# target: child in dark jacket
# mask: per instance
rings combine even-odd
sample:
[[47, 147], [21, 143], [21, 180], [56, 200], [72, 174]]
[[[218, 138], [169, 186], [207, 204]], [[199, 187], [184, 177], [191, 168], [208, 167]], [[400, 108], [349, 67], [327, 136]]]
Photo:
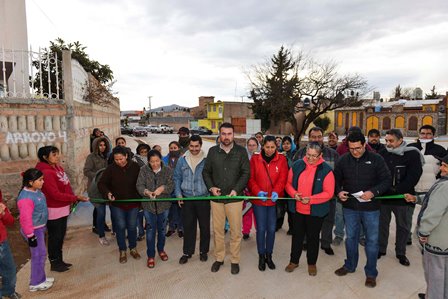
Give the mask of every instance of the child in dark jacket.
[[52, 287], [55, 278], [46, 277], [45, 270], [46, 251], [45, 240], [45, 235], [46, 225], [48, 218], [48, 212], [45, 195], [41, 191], [44, 182], [43, 173], [35, 168], [31, 168], [23, 173], [23, 178], [22, 189], [19, 194], [16, 202], [20, 212], [20, 220], [21, 232], [27, 241], [30, 248], [31, 256], [31, 273], [29, 289], [31, 292], [47, 290]]
[[0, 192], [0, 275], [2, 278], [2, 282], [0, 285], [0, 297], [5, 298], [22, 298], [19, 294], [15, 292], [16, 282], [16, 268], [8, 241], [7, 240], [7, 235], [6, 226], [12, 226], [14, 222], [14, 219], [10, 212], [4, 203], [3, 204], [1, 189]]

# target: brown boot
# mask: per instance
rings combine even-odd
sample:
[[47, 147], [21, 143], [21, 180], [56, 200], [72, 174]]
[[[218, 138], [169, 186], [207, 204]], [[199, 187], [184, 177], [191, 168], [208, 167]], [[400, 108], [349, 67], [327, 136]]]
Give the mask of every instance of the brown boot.
[[376, 286], [376, 278], [374, 277], [366, 277], [365, 286], [371, 288], [377, 287]]
[[141, 257], [136, 248], [132, 248], [134, 249], [130, 249], [130, 254], [134, 259], [139, 260]]
[[285, 271], [290, 273], [294, 271], [296, 267], [297, 268], [298, 268], [298, 264], [292, 263], [291, 262], [286, 266]]
[[122, 264], [127, 262], [127, 256], [126, 251], [120, 251], [119, 262]]
[[308, 272], [310, 276], [316, 276], [317, 274], [317, 270], [316, 265], [308, 265]]

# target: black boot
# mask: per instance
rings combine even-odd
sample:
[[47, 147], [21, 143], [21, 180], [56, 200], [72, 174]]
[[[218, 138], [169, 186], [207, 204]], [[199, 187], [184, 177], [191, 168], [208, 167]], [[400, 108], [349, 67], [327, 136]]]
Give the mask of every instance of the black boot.
[[261, 254], [259, 256], [259, 262], [258, 267], [260, 271], [265, 271], [266, 267], [266, 259], [265, 255]]
[[267, 264], [269, 269], [274, 270], [276, 267], [272, 259], [272, 254], [266, 254], [266, 264]]
[[58, 259], [59, 260], [50, 260], [51, 267], [51, 271], [60, 272], [65, 272], [69, 270], [69, 266], [68, 268], [62, 261]]

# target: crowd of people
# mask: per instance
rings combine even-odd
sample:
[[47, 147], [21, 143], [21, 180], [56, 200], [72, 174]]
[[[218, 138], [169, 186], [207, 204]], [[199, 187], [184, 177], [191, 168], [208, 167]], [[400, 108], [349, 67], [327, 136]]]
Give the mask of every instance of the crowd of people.
[[[416, 143], [407, 144], [400, 129], [389, 129], [383, 137], [376, 128], [369, 131], [366, 139], [360, 128], [352, 126], [341, 143], [336, 132], [328, 133], [328, 143], [324, 144], [324, 130], [318, 127], [309, 129], [307, 144], [299, 148], [292, 136], [277, 137], [260, 133], [248, 139], [244, 148], [235, 142], [234, 129], [230, 122], [220, 125], [216, 146], [211, 147], [206, 155], [202, 149], [202, 138], [183, 127], [179, 131], [179, 140], [170, 142], [168, 155], [163, 158], [160, 146], [139, 145], [134, 154], [123, 137], [117, 138], [113, 149], [109, 139], [96, 128], [91, 136], [91, 153], [85, 162], [84, 173], [88, 180], [88, 197], [74, 194], [67, 175], [59, 162], [59, 148], [44, 145], [38, 152], [39, 164], [23, 173], [23, 186], [17, 200], [20, 216], [21, 231], [30, 248], [31, 266], [30, 291], [48, 290], [55, 280], [46, 276], [44, 268], [47, 252], [44, 235], [48, 234], [48, 256], [52, 271], [65, 272], [73, 266], [63, 259], [63, 245], [71, 203], [90, 200], [94, 203], [93, 232], [97, 233], [102, 247], [112, 243], [104, 234], [109, 230], [115, 235], [119, 253], [119, 263], [126, 263], [128, 250], [131, 257], [137, 260], [142, 258], [137, 249], [137, 242], [146, 239], [146, 266], [154, 269], [157, 254], [161, 261], [167, 261], [166, 238], [176, 233], [184, 242], [179, 264], [186, 264], [195, 254], [197, 230], [199, 226], [199, 260], [208, 261], [212, 228], [214, 246], [211, 272], [218, 272], [226, 259], [225, 233], [230, 232], [230, 272], [237, 275], [240, 270], [240, 253], [242, 240], [248, 240], [254, 224], [259, 271], [276, 269], [274, 249], [276, 232], [281, 228], [287, 215], [287, 235], [291, 235], [290, 260], [284, 271], [291, 273], [298, 267], [302, 252], [306, 250], [306, 263], [310, 277], [318, 274], [317, 262], [320, 249], [328, 255], [335, 255], [332, 246], [340, 246], [345, 239], [346, 257], [342, 266], [334, 271], [338, 277], [354, 273], [358, 265], [359, 245], [364, 246], [367, 260], [364, 269], [366, 287], [376, 287], [378, 260], [387, 253], [391, 216], [396, 220], [395, 255], [399, 264], [409, 266], [410, 262], [406, 255], [406, 246], [412, 244], [412, 219], [416, 202], [422, 205], [415, 230], [422, 248], [425, 277], [428, 286], [425, 298], [448, 298], [448, 197], [448, 157], [446, 149], [434, 142], [435, 128], [429, 125], [421, 126]], [[0, 197], [0, 258], [3, 297], [20, 298], [15, 291], [15, 269], [4, 227], [14, 221]], [[112, 227], [108, 228], [105, 217], [107, 205], [111, 210]]]

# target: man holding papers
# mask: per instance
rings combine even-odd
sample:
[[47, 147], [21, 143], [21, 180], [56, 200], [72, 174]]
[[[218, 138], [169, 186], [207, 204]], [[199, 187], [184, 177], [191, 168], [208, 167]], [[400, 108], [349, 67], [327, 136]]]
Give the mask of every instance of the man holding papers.
[[341, 156], [334, 170], [336, 182], [336, 193], [343, 205], [343, 212], [347, 234], [346, 243], [346, 253], [347, 257], [343, 266], [335, 271], [335, 275], [342, 276], [355, 272], [358, 262], [359, 255], [358, 251], [359, 233], [362, 225], [365, 231], [366, 237], [366, 241], [365, 250], [367, 259], [367, 263], [364, 269], [366, 277], [365, 287], [375, 287], [378, 273], [376, 266], [379, 246], [378, 242], [379, 228], [380, 202], [374, 197], [378, 197], [389, 189], [391, 185], [391, 177], [390, 172], [383, 158], [379, 155], [365, 150], [365, 136], [360, 132], [354, 132], [347, 137], [349, 152]]

